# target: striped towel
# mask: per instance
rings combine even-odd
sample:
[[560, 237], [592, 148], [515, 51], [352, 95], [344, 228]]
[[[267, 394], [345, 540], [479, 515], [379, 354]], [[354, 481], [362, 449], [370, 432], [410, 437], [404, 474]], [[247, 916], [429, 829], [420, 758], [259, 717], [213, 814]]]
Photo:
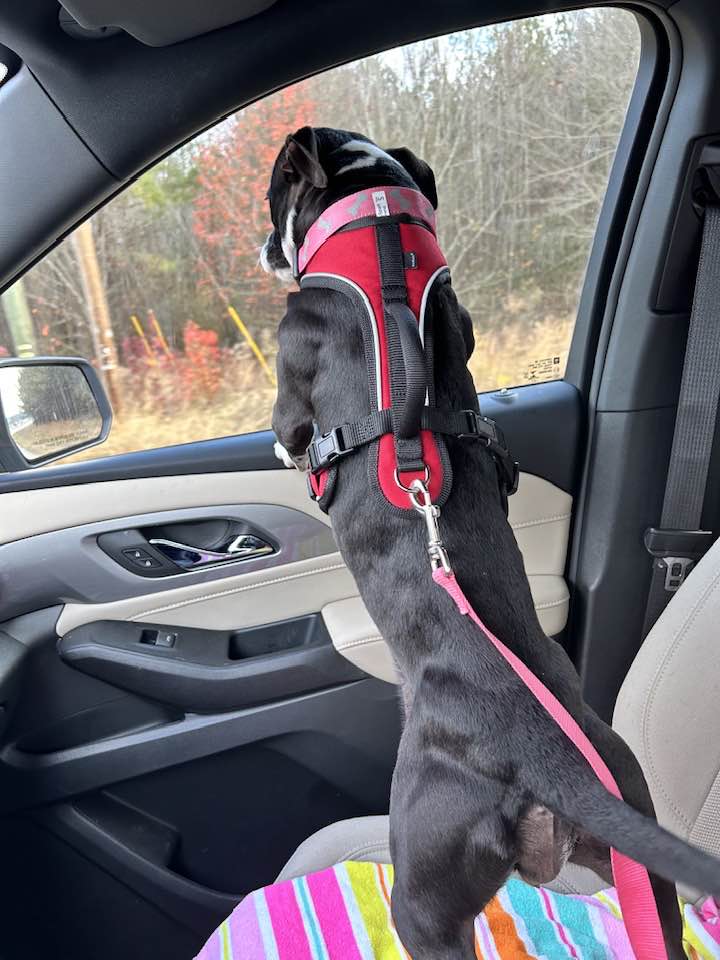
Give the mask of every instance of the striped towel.
[[[393, 869], [389, 865], [349, 862], [310, 875], [270, 886], [248, 895], [206, 943], [196, 960], [409, 960], [390, 919], [390, 903]], [[592, 896], [570, 896], [532, 887], [512, 877], [475, 922], [476, 955], [483, 960], [518, 960], [523, 957], [538, 960], [634, 960], [622, 921], [615, 891], [611, 889]], [[683, 905], [685, 949], [690, 960], [720, 959], [720, 922], [717, 905], [708, 900], [700, 909]]]

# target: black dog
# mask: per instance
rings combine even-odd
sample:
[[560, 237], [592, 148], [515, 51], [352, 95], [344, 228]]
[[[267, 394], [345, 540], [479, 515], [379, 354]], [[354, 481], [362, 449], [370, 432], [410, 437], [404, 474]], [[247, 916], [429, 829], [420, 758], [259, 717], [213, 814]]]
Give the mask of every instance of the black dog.
[[[423, 523], [417, 515], [403, 516], [368, 496], [368, 446], [342, 461], [330, 511], [336, 540], [370, 613], [393, 652], [402, 684], [406, 716], [393, 783], [390, 808], [391, 845], [396, 874], [391, 907], [400, 938], [415, 960], [469, 960], [474, 957], [472, 921], [516, 868], [532, 883], [552, 881], [567, 859], [590, 866], [610, 882], [609, 844], [650, 868], [669, 955], [682, 958], [680, 915], [672, 881], [681, 880], [715, 895], [720, 894], [720, 864], [657, 826], [649, 793], [637, 760], [622, 739], [583, 703], [577, 673], [563, 649], [544, 635], [537, 618], [521, 556], [498, 492], [496, 466], [479, 444], [452, 438], [446, 440], [455, 484], [441, 515], [444, 539], [460, 585], [484, 622], [542, 679], [582, 727], [615, 776], [627, 804], [613, 799], [515, 674], [430, 577]], [[368, 384], [364, 348], [356, 307], [340, 290], [307, 286], [289, 295], [287, 313], [279, 328], [278, 391], [272, 427], [292, 462], [304, 468], [315, 422], [322, 432], [368, 415]], [[305, 127], [288, 139], [275, 164], [268, 195], [273, 226], [260, 258], [264, 267], [287, 278], [307, 230], [333, 202], [369, 186], [413, 186], [437, 206], [433, 171], [406, 149], [383, 151], [358, 133]], [[427, 310], [437, 319], [433, 361], [437, 407], [446, 409], [477, 408], [477, 395], [466, 363], [474, 347], [471, 321], [447, 282], [433, 291]]]

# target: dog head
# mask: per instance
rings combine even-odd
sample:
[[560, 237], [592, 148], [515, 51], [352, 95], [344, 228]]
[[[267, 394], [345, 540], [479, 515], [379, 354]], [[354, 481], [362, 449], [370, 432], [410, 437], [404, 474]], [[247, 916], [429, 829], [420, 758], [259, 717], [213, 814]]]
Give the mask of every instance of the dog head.
[[264, 270], [275, 274], [284, 281], [293, 281], [292, 265], [296, 250], [300, 247], [309, 228], [327, 207], [338, 200], [368, 186], [401, 186], [418, 188], [437, 209], [437, 196], [434, 175], [428, 164], [418, 158], [407, 148], [382, 149], [362, 134], [328, 128], [314, 128], [307, 126], [288, 136], [275, 162], [267, 195], [273, 228], [260, 252], [260, 262]]

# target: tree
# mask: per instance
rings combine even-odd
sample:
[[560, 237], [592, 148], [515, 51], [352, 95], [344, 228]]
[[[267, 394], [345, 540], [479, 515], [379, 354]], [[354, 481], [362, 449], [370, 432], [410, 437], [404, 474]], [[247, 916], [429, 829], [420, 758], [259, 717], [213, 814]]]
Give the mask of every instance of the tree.
[[18, 356], [32, 356], [35, 351], [35, 334], [30, 310], [28, 305], [24, 281], [20, 278], [4, 292], [0, 297], [4, 305], [4, 311], [7, 325], [13, 347]]
[[[491, 388], [500, 383], [490, 355], [516, 357], [500, 379], [505, 383], [523, 381], [529, 360], [557, 355], [570, 338], [584, 268], [637, 67], [640, 34], [629, 11], [596, 8], [497, 24], [416, 43], [337, 68], [274, 94], [227, 119], [156, 166], [93, 217], [93, 234], [115, 340], [119, 345], [134, 337], [130, 315], [144, 319], [152, 309], [173, 352], [186, 354], [184, 331], [189, 322], [215, 332], [219, 349], [237, 345], [237, 331], [227, 318], [226, 305], [233, 304], [267, 355], [275, 352], [275, 328], [284, 311], [285, 291], [258, 268], [258, 250], [271, 227], [264, 198], [273, 161], [287, 133], [306, 123], [358, 130], [385, 147], [407, 145], [435, 168], [439, 195], [439, 236], [459, 297], [471, 313], [481, 345], [473, 362], [480, 387]], [[25, 288], [38, 352], [93, 355], [93, 321], [72, 243], [65, 242], [27, 275]], [[255, 373], [250, 351], [240, 344], [237, 358]]]
[[37, 424], [55, 422], [72, 422], [98, 418], [98, 409], [91, 390], [82, 371], [76, 367], [66, 366], [30, 366], [19, 368], [17, 376], [17, 396], [22, 412], [30, 417]]
[[101, 273], [93, 231], [92, 221], [88, 220], [76, 229], [73, 236], [87, 307], [90, 315], [95, 348], [95, 356], [107, 389], [112, 406], [117, 413], [121, 409], [121, 399], [118, 381], [118, 354], [111, 322], [106, 293]]
[[274, 160], [288, 133], [303, 125], [314, 123], [316, 104], [308, 94], [306, 85], [301, 82], [247, 108], [230, 119], [209, 138], [196, 155], [198, 192], [193, 204], [193, 232], [197, 245], [198, 274], [201, 286], [211, 301], [234, 305], [253, 328], [275, 326], [284, 312], [285, 294], [276, 279], [263, 274], [258, 264], [258, 254], [271, 226], [265, 197]]

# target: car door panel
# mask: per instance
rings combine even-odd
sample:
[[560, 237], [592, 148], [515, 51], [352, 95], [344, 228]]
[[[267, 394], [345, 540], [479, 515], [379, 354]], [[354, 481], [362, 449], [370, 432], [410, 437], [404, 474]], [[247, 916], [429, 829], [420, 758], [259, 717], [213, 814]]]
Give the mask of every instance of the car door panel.
[[[168, 448], [162, 451], [167, 462], [157, 468], [170, 469], [170, 454], [176, 463], [177, 473], [154, 473], [153, 450], [94, 461], [38, 470], [0, 479], [0, 503], [3, 509], [0, 539], [2, 543], [82, 524], [168, 511], [246, 503], [281, 505], [303, 512], [329, 526], [328, 519], [309, 498], [305, 484], [294, 472], [282, 469], [272, 451], [272, 435], [268, 432], [262, 437], [269, 466], [260, 469], [250, 466], [245, 470], [246, 438], [238, 437], [233, 445], [227, 442], [223, 470], [215, 470], [196, 456], [194, 471], [188, 469], [188, 449], [205, 447], [205, 442]], [[129, 462], [127, 478], [121, 478], [126, 466], [114, 464], [117, 460]], [[206, 441], [212, 447], [216, 441]]]
[[[153, 957], [192, 957], [209, 931], [221, 921], [245, 892], [276, 877], [291, 850], [326, 822], [385, 810], [397, 738], [396, 696], [391, 685], [369, 680], [248, 712], [190, 719], [74, 749], [33, 755], [31, 770], [27, 758], [10, 749], [5, 759], [4, 783], [23, 808], [23, 816], [5, 815], [0, 826], [6, 869], [12, 873], [21, 905], [4, 926], [8, 945], [20, 944], [37, 907], [38, 885], [23, 887], [27, 859], [37, 850], [53, 861], [53, 874], [42, 879], [43, 914], [38, 941], [58, 949], [52, 917], [70, 939], [57, 955], [94, 957], [105, 930], [115, 928], [122, 910], [134, 919], [136, 942], [153, 942]], [[128, 948], [123, 935], [103, 947], [103, 957], [126, 957]], [[103, 892], [96, 904], [79, 895], [84, 887]], [[37, 828], [45, 839], [30, 840]], [[55, 850], [52, 835], [63, 841]], [[167, 930], [163, 916], [174, 921]]]
[[[337, 563], [337, 549], [329, 527], [320, 520], [302, 511], [276, 504], [226, 504], [128, 516], [87, 524], [82, 523], [6, 543], [0, 554], [0, 581], [4, 598], [3, 610], [7, 618], [62, 601], [67, 605], [63, 617], [68, 620], [76, 606], [170, 593], [173, 589], [205, 586], [209, 592], [214, 581], [234, 582], [236, 577], [259, 571], [285, 571], [302, 560], [334, 556]], [[228, 556], [226, 561], [186, 570], [173, 565], [173, 572], [168, 576], [150, 578], [142, 568], [132, 563], [121, 563], [125, 559], [120, 552], [119, 560], [102, 547], [104, 537], [129, 533], [128, 544], [134, 543], [142, 534], [131, 535], [134, 529], [141, 528], [152, 538], [153, 531], [186, 530], [206, 521], [210, 525], [225, 523], [239, 529], [250, 530], [272, 545], [268, 554], [248, 558]], [[38, 565], [38, 556], [52, 558], [52, 562]]]
[[[235, 631], [322, 614], [336, 649], [352, 663], [368, 665], [368, 651], [378, 649], [377, 630], [360, 603], [342, 623], [330, 612], [357, 597], [357, 588], [334, 545], [327, 518], [307, 496], [302, 476], [276, 466], [270, 433], [220, 441], [225, 458], [233, 453], [252, 469], [221, 472], [216, 441], [106, 459], [0, 479], [0, 502], [3, 516], [0, 579], [10, 615], [61, 604], [54, 632], [62, 638], [83, 626], [104, 620], [156, 624], [161, 628], [210, 628], [216, 631]], [[576, 390], [566, 383], [547, 383], [481, 397], [483, 411], [492, 412], [505, 431], [524, 468], [518, 493], [510, 501], [510, 520], [522, 552], [541, 624], [550, 635], [560, 635], [567, 620], [569, 600], [564, 571], [572, 507], [571, 492], [579, 441], [579, 398]], [[194, 570], [153, 580], [122, 567], [98, 547], [98, 537], [123, 529], [214, 518], [225, 517], [257, 523], [279, 547], [269, 556]], [[131, 478], [90, 482], [95, 468], [103, 479], [117, 469], [116, 460], [135, 463]], [[159, 456], [164, 470], [175, 460], [181, 473], [173, 476], [141, 476], [149, 458], [157, 468]], [[187, 474], [189, 447], [198, 453], [197, 467], [211, 472]], [[393, 676], [383, 651], [379, 668], [369, 672], [384, 678]], [[537, 474], [551, 474], [565, 489]], [[113, 730], [119, 721], [119, 715], [106, 721]], [[60, 483], [46, 487], [54, 471]], [[39, 557], [53, 557], [54, 563], [37, 563]]]
[[313, 614], [249, 629], [225, 630], [168, 626], [162, 623], [95, 621], [64, 634], [57, 647], [60, 657], [73, 667], [121, 688], [189, 712], [220, 712], [238, 709], [361, 679], [363, 675], [352, 669], [348, 661], [336, 652], [320, 614]]
[[[92, 948], [81, 946], [87, 926], [99, 939], [126, 898], [115, 882], [120, 879], [144, 905], [132, 917], [152, 939], [164, 932], [157, 956], [191, 956], [209, 929], [220, 921], [244, 892], [275, 877], [290, 851], [310, 833], [335, 819], [385, 811], [399, 732], [397, 696], [393, 686], [366, 678], [344, 661], [356, 678], [307, 695], [281, 697], [248, 709], [199, 716], [131, 693], [69, 667], [57, 654], [55, 629], [59, 608], [52, 608], [6, 622], [4, 636], [28, 651], [18, 701], [3, 741], [0, 837], [7, 863], [22, 892], [25, 858], [39, 848], [62, 870], [62, 881], [44, 877], [44, 895], [52, 905], [44, 914], [42, 931], [51, 929], [54, 911], [63, 912], [64, 931], [83, 926], [83, 937], [58, 955], [96, 956]], [[35, 898], [29, 888], [6, 930], [12, 945], [33, 918]], [[105, 894], [88, 917], [85, 902], [70, 895], [80, 890], [64, 880], [66, 870]], [[121, 937], [103, 949], [103, 956], [127, 956], [125, 938]], [[63, 839], [57, 849], [50, 837], [38, 839], [37, 830]], [[177, 924], [168, 932], [155, 911]], [[88, 862], [96, 869], [90, 880]]]
[[[522, 554], [540, 624], [549, 636], [561, 635], [567, 621], [570, 597], [564, 575], [573, 497], [541, 478], [522, 473], [518, 492], [510, 501], [510, 521]], [[397, 676], [389, 649], [359, 596], [328, 603], [321, 612], [336, 650], [365, 672], [389, 682], [397, 682]], [[479, 544], [478, 553], [483, 549]]]
[[[324, 604], [340, 598], [352, 585], [339, 555], [333, 555], [329, 536], [321, 538], [329, 520], [308, 497], [302, 476], [277, 467], [270, 434], [257, 434], [103, 459], [0, 479], [2, 512], [0, 574], [6, 587], [13, 571], [22, 571], [26, 580], [37, 551], [50, 551], [59, 561], [48, 570], [67, 571], [82, 563], [76, 579], [84, 586], [69, 585], [63, 571], [63, 590], [53, 599], [49, 583], [42, 602], [66, 602], [59, 624], [61, 634], [81, 623], [99, 619], [145, 619], [160, 612], [168, 625], [203, 625], [209, 603], [216, 627], [234, 629], [235, 590], [246, 592], [248, 626], [264, 622], [265, 604], [274, 607], [272, 585], [283, 584], [288, 617], [318, 611]], [[510, 500], [510, 516], [548, 629], [555, 634], [563, 625], [543, 612], [564, 605], [559, 579], [563, 575], [579, 440], [580, 407], [578, 391], [567, 383], [555, 382], [481, 396], [482, 409], [504, 428], [524, 472], [519, 492]], [[289, 508], [310, 539], [313, 520], [317, 541], [286, 544], [277, 556], [248, 561], [241, 569], [216, 567], [182, 574], [172, 588], [167, 580], [150, 581], [122, 570], [97, 549], [95, 535], [106, 530], [231, 513], [251, 517], [260, 505]], [[254, 576], [257, 569], [283, 564], [286, 579]], [[235, 457], [250, 467], [240, 473], [218, 469]], [[293, 521], [286, 518], [284, 527], [278, 518], [271, 528], [282, 541]], [[38, 535], [62, 531], [62, 540], [46, 541]], [[299, 561], [298, 555], [324, 556], [322, 563]], [[204, 589], [204, 583], [222, 579], [223, 589]], [[175, 462], [176, 475], [155, 475], [170, 470]], [[157, 593], [152, 604], [141, 597]], [[116, 475], [129, 475], [129, 479], [105, 479]]]
[[102, 620], [160, 621], [169, 626], [203, 627], [211, 623], [216, 629], [233, 630], [318, 612], [325, 603], [357, 593], [357, 588], [339, 553], [333, 553], [290, 562], [272, 569], [230, 574], [226, 572], [222, 579], [206, 583], [192, 583], [148, 594], [141, 594], [104, 603], [67, 603], [58, 621], [58, 632], [60, 636], [84, 623]]
[[[161, 489], [157, 480], [115, 481], [111, 485], [143, 485], [143, 498], [155, 505], [155, 498], [183, 502], [204, 500], [207, 506], [124, 517], [88, 524], [76, 523], [65, 530], [22, 538], [6, 544], [0, 555], [0, 573], [11, 613], [23, 612], [30, 603], [67, 601], [58, 622], [59, 636], [84, 623], [105, 619], [151, 620], [160, 616], [167, 625], [204, 626], [209, 612], [217, 629], [230, 629], [268, 622], [268, 610], [277, 609], [279, 590], [287, 618], [317, 611], [325, 604], [356, 592], [352, 579], [335, 549], [319, 512], [314, 508], [283, 513], [275, 504], [275, 514], [259, 511], [255, 505], [211, 507], [209, 501], [222, 500], [226, 486], [238, 487], [237, 475], [210, 475], [203, 477], [171, 478], [182, 482]], [[282, 545], [277, 555], [230, 565], [183, 573], [168, 579], [150, 580], [124, 570], [97, 547], [97, 535], [111, 530], [213, 516], [253, 518], [260, 515]], [[510, 520], [520, 546], [544, 628], [553, 635], [561, 631], [569, 597], [562, 581], [572, 505], [571, 496], [542, 478], [523, 473], [519, 491], [510, 501]], [[62, 515], [65, 519], [95, 516], [99, 509], [122, 513], [122, 501], [129, 496], [135, 504], [137, 491], [107, 492], [107, 502], [95, 485], [84, 485], [55, 492], [63, 501]], [[303, 480], [288, 470], [262, 472], [262, 489], [255, 490], [255, 476], [243, 475], [243, 489], [250, 487], [252, 499], [269, 498], [282, 489], [286, 499], [296, 504]], [[37, 530], [47, 509], [46, 526], [58, 523], [58, 512], [41, 502], [32, 510], [31, 529]], [[34, 583], [32, 575], [38, 550], [56, 558], [56, 562], [38, 573], [41, 583]], [[8, 517], [19, 515], [12, 502], [25, 494], [5, 494], [9, 498]], [[242, 622], [238, 623], [236, 602], [243, 593]], [[280, 566], [282, 572], [264, 573], [267, 568]], [[309, 559], [294, 559], [310, 552]], [[290, 532], [292, 543], [283, 538]]]
[[[359, 814], [386, 811], [388, 782], [384, 776], [393, 766], [397, 729], [397, 694], [391, 685], [367, 679], [296, 697], [222, 714], [157, 714], [152, 723], [104, 738], [101, 730], [90, 732], [91, 713], [86, 711], [85, 742], [63, 747], [59, 734], [70, 715], [56, 714], [57, 722], [50, 725], [55, 740], [39, 738], [44, 728], [13, 722], [3, 756], [3, 790], [0, 811], [5, 814], [75, 797], [122, 781], [270, 739], [290, 738], [280, 751], [291, 756], [298, 751], [319, 777], [327, 778], [339, 789], [350, 790]], [[223, 824], [229, 838], [246, 835], [250, 821], [239, 818], [236, 822]], [[251, 762], [243, 771], [248, 787], [260, 790], [262, 778]], [[292, 783], [276, 773], [272, 776], [277, 788], [292, 796]], [[316, 747], [303, 742], [304, 737], [319, 737]], [[303, 817], [313, 813], [299, 805], [296, 813]], [[27, 748], [31, 732], [36, 735], [32, 753]], [[108, 688], [108, 699], [115, 692]], [[232, 886], [241, 891], [240, 882]]]
[[[20, 861], [27, 849], [51, 849], [57, 862], [102, 893], [90, 919], [77, 900], [79, 886], [46, 879], [53, 908], [99, 937], [128, 891], [144, 908], [132, 914], [153, 944], [162, 930], [161, 956], [188, 956], [243, 893], [274, 878], [295, 847], [316, 829], [344, 817], [385, 812], [401, 726], [392, 657], [361, 602], [354, 580], [337, 550], [327, 518], [308, 497], [304, 477], [277, 465], [270, 432], [113, 457], [0, 478], [0, 585], [8, 618], [0, 627], [0, 691], [9, 690], [0, 771], [0, 843], [7, 839], [8, 868], [19, 878], [32, 879]], [[481, 397], [483, 412], [497, 419], [523, 469], [519, 491], [510, 501], [510, 519], [521, 547], [541, 622], [548, 633], [561, 634], [569, 609], [564, 570], [573, 499], [580, 422], [578, 393], [567, 384], [541, 384]], [[152, 578], [119, 563], [99, 546], [97, 538], [129, 531], [181, 533], [197, 522], [211, 525], [221, 519], [254, 531], [274, 548], [268, 554]], [[143, 630], [177, 632], [179, 655], [141, 644]], [[12, 919], [11, 941], [36, 921], [30, 890]], [[104, 952], [110, 959], [127, 955], [127, 941], [120, 935]], [[182, 664], [185, 633], [194, 641], [188, 663]], [[77, 956], [94, 955], [86, 942]]]
[[[200, 627], [233, 630], [281, 622], [318, 613], [327, 602], [356, 593], [354, 581], [339, 558], [327, 519], [307, 497], [302, 477], [278, 466], [268, 437], [264, 439], [273, 470], [151, 477], [13, 491], [0, 497], [2, 592], [16, 618], [3, 623], [3, 693], [19, 660], [23, 668], [17, 696], [8, 705], [9, 721], [1, 767], [3, 832], [24, 838], [23, 845], [7, 842], [9, 868], [21, 879], [24, 852], [40, 847], [105, 895], [90, 919], [78, 905], [72, 884], [51, 885], [48, 895], [67, 930], [68, 917], [82, 918], [99, 938], [124, 896], [108, 873], [122, 880], [145, 905], [132, 916], [154, 941], [162, 930], [161, 956], [188, 956], [245, 891], [276, 876], [292, 849], [316, 829], [339, 818], [385, 811], [399, 733], [398, 697], [393, 686], [369, 678], [329, 648], [341, 668], [327, 676], [310, 644], [305, 673], [319, 689], [306, 694], [288, 687], [287, 654], [250, 659], [267, 681], [263, 702], [253, 707], [198, 715], [151, 696], [141, 696], [67, 665], [57, 652], [58, 633], [97, 617], [104, 606], [112, 607], [115, 621], [157, 609], [162, 626], [184, 616]], [[97, 547], [99, 533], [131, 527], [178, 523], [223, 516], [262, 528], [279, 548], [270, 556], [185, 572], [162, 581], [131, 573]], [[29, 891], [8, 933], [12, 944], [33, 917]], [[127, 956], [127, 942], [120, 936], [105, 951], [106, 956]], [[82, 936], [78, 955], [95, 955]], [[171, 788], [161, 772], [174, 769]], [[235, 682], [241, 697], [246, 685], [239, 676]], [[145, 792], [133, 800], [138, 783]]]

